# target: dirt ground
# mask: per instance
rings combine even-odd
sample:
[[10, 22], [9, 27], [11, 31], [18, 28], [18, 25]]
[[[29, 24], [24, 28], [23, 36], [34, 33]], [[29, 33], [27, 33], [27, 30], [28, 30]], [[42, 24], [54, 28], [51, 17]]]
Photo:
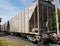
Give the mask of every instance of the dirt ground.
[[[20, 38], [16, 36], [6, 35], [4, 33], [0, 33], [0, 46], [38, 46], [33, 44], [20, 39]], [[60, 46], [60, 45], [54, 44], [51, 44], [47, 45], [43, 45], [46, 46]]]
[[19, 39], [15, 37], [9, 36], [4, 36], [0, 34], [0, 46], [26, 46], [26, 43], [25, 43]]

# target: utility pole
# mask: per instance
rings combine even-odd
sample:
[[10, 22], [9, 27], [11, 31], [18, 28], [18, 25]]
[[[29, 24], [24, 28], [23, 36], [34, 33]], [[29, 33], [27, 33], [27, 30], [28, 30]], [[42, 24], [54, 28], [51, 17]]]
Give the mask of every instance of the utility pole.
[[54, 0], [55, 5], [55, 9], [56, 17], [56, 21], [57, 31], [58, 36], [59, 34], [59, 29], [58, 18], [58, 11], [57, 7], [56, 0]]

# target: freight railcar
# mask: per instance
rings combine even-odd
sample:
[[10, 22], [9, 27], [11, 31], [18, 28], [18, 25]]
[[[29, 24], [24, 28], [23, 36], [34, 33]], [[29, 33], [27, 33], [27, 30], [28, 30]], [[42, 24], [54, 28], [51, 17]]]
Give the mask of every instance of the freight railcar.
[[4, 31], [4, 25], [5, 24], [1, 25], [1, 31]]
[[31, 5], [32, 6], [30, 6], [22, 11], [22, 12], [12, 18], [4, 24], [5, 29], [3, 30], [6, 32], [10, 32], [12, 34], [21, 34], [19, 35], [24, 36], [33, 41], [39, 41], [40, 37], [40, 35], [44, 34], [45, 32], [54, 31], [55, 30], [54, 27], [54, 6], [51, 2], [42, 0], [40, 0], [36, 1], [38, 0], [34, 1]]

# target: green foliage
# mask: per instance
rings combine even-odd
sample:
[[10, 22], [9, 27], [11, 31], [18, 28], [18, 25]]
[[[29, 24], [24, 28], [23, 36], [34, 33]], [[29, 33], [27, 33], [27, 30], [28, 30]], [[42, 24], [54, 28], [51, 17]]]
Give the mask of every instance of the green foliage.
[[[60, 30], [60, 9], [58, 9], [58, 18], [59, 28]], [[54, 13], [54, 23], [56, 29], [56, 15]]]
[[13, 40], [7, 39], [4, 37], [0, 37], [0, 46], [26, 46], [26, 43], [25, 43], [21, 41], [18, 40], [20, 39], [15, 39]]
[[58, 16], [59, 28], [60, 30], [60, 9], [58, 9]]

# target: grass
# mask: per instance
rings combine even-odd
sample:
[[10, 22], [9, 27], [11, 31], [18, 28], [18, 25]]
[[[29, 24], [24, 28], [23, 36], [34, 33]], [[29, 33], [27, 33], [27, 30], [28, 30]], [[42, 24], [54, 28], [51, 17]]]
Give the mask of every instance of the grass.
[[0, 46], [8, 46], [9, 44], [9, 42], [5, 41], [7, 40], [1, 37], [0, 38]]
[[26, 43], [19, 42], [17, 39], [15, 40], [10, 41], [5, 38], [0, 37], [0, 46], [26, 46]]

